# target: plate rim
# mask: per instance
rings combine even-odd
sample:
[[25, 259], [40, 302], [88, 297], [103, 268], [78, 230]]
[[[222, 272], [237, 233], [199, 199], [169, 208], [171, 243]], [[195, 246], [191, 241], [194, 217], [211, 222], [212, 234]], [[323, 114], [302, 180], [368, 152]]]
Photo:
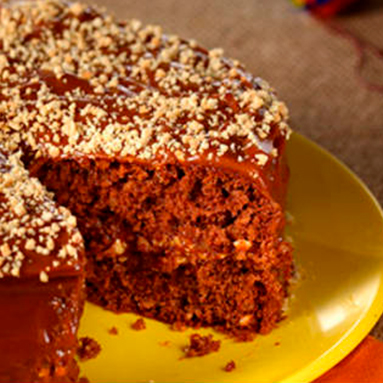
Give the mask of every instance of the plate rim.
[[[343, 335], [341, 339], [309, 364], [285, 378], [279, 381], [279, 383], [309, 383], [323, 375], [334, 367], [346, 357], [367, 337], [374, 326], [379, 320], [383, 313], [383, 269], [382, 276], [378, 290], [370, 307], [362, 317]], [[378, 200], [361, 178], [348, 167], [345, 163], [319, 144], [299, 133], [293, 132], [294, 138], [306, 145], [319, 152], [337, 165], [362, 188], [363, 192], [367, 195], [374, 206], [376, 211], [380, 216], [383, 222], [383, 209]]]

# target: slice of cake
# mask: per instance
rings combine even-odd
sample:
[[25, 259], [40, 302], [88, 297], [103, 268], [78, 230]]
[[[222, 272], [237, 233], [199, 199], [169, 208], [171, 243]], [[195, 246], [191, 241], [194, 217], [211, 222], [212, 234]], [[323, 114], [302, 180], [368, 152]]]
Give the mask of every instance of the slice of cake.
[[76, 334], [84, 300], [83, 287], [83, 246], [81, 236], [76, 228], [76, 220], [67, 209], [57, 206], [37, 179], [30, 178], [16, 154], [6, 155], [0, 148], [0, 352], [0, 383], [21, 382], [63, 382], [76, 381], [79, 369], [73, 359], [77, 345]]
[[137, 20], [121, 23], [91, 7], [58, 1], [6, 2], [0, 10], [0, 141], [8, 150], [22, 150], [22, 161], [32, 176], [37, 177], [54, 195], [55, 200], [76, 216], [79, 228], [84, 238], [87, 262], [86, 275], [87, 294], [91, 301], [116, 312], [134, 312], [170, 323], [175, 327], [194, 326], [212, 326], [233, 335], [245, 337], [270, 331], [282, 317], [282, 309], [292, 271], [292, 248], [282, 238], [288, 171], [285, 156], [285, 145], [290, 133], [286, 108], [266, 82], [251, 75], [238, 62], [225, 58], [219, 49], [207, 51], [194, 42], [163, 34], [159, 27], [141, 25]]

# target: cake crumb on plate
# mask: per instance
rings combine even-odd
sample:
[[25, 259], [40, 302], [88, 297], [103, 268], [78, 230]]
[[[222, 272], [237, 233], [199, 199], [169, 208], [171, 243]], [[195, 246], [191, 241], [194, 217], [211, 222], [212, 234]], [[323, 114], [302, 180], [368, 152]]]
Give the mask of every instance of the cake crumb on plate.
[[101, 350], [101, 346], [100, 345], [97, 341], [92, 338], [88, 337], [83, 337], [79, 339], [79, 346], [77, 350], [77, 354], [80, 360], [83, 361], [89, 360], [94, 358], [97, 357]]
[[185, 353], [185, 357], [189, 358], [190, 357], [197, 357], [207, 355], [213, 352], [219, 351], [221, 344], [221, 340], [214, 340], [212, 335], [203, 336], [199, 334], [195, 333], [190, 336], [190, 344], [183, 349]]
[[230, 361], [225, 365], [224, 370], [224, 371], [228, 372], [232, 372], [236, 367], [236, 365], [235, 361], [232, 360]]
[[108, 333], [111, 335], [118, 335], [118, 333], [119, 333], [117, 328], [114, 326], [112, 327], [108, 330]]
[[143, 318], [138, 318], [131, 326], [131, 328], [137, 331], [140, 331], [146, 329], [146, 324]]

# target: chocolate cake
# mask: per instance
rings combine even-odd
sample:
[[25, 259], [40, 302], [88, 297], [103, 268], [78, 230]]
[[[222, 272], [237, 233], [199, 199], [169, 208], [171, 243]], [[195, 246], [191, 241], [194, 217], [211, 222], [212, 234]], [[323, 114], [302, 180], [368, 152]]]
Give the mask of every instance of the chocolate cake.
[[[53, 249], [34, 255], [22, 247], [14, 252], [7, 236], [12, 227], [1, 220], [0, 246], [5, 249], [0, 258], [0, 306], [13, 330], [12, 341], [35, 344], [29, 337], [46, 329], [38, 317], [46, 314], [42, 308], [36, 311], [36, 327], [30, 331], [13, 319], [32, 290], [43, 290], [47, 298], [39, 299], [41, 307], [60, 296], [60, 310], [51, 312], [53, 326], [70, 326], [72, 332], [65, 346], [46, 342], [70, 360], [82, 301], [80, 287], [85, 277], [88, 300], [116, 312], [134, 312], [178, 326], [211, 326], [232, 335], [245, 338], [270, 331], [282, 317], [282, 309], [292, 271], [292, 248], [282, 238], [288, 171], [285, 155], [285, 145], [290, 133], [286, 108], [266, 82], [249, 74], [239, 62], [224, 57], [220, 49], [206, 50], [196, 44], [162, 32], [158, 26], [142, 26], [137, 20], [122, 23], [94, 8], [77, 3], [49, 0], [0, 3], [0, 143], [4, 149], [3, 162], [21, 169], [25, 183], [31, 183], [49, 199], [52, 219], [61, 219], [68, 224], [80, 247], [82, 233], [87, 263], [83, 272], [80, 257], [61, 257], [62, 239], [53, 239]], [[50, 359], [50, 349], [41, 352], [48, 362], [33, 360], [33, 364], [49, 366], [47, 375], [30, 375], [32, 381], [56, 380], [56, 365], [67, 362]], [[6, 374], [16, 374], [16, 366], [28, 356], [10, 352], [8, 364], [0, 360], [0, 382]], [[57, 269], [45, 270], [47, 259], [63, 259]], [[0, 350], [10, 345], [5, 335], [0, 334]], [[14, 206], [1, 204], [4, 213], [14, 214]], [[24, 211], [13, 221], [23, 224]], [[16, 288], [19, 301], [9, 299]], [[25, 293], [24, 284], [32, 284], [34, 288]], [[35, 264], [34, 273], [28, 273], [29, 263]], [[13, 310], [6, 307], [11, 300], [14, 304]], [[28, 239], [27, 231], [20, 238]], [[45, 214], [40, 209], [33, 214]]]
[[82, 237], [76, 227], [76, 220], [69, 211], [53, 202], [50, 195], [37, 179], [31, 178], [21, 163], [17, 154], [7, 155], [0, 149], [0, 307], [1, 311], [0, 326], [0, 383], [21, 382], [64, 382], [77, 377], [78, 369], [73, 359], [77, 346], [76, 334], [84, 300], [83, 245]]

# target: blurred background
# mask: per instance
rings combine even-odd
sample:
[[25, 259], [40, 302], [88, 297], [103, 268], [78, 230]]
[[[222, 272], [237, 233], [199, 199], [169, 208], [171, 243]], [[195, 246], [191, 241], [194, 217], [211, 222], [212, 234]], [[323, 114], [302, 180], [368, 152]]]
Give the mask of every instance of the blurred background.
[[[253, 73], [269, 81], [289, 107], [293, 129], [312, 139], [332, 152], [360, 176], [383, 205], [383, 0], [359, 0], [344, 12], [330, 19], [319, 20], [289, 0], [87, 0], [105, 7], [120, 19], [137, 18], [144, 22], [162, 25], [165, 32], [178, 34], [182, 37], [194, 39], [207, 48], [223, 47], [227, 56], [238, 59]], [[364, 52], [364, 61], [358, 77], [355, 68], [363, 46], [376, 46], [375, 55], [371, 49]], [[383, 341], [383, 319], [372, 332]], [[364, 82], [375, 84], [376, 89], [369, 89]], [[295, 0], [298, 5], [305, 0]]]

